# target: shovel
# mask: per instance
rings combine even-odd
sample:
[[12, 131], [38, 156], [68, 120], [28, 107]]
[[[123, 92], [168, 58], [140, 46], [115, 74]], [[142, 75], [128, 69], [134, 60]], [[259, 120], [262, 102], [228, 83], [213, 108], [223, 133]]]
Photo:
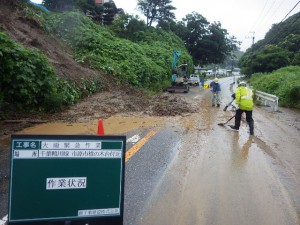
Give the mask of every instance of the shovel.
[[232, 103], [235, 99], [232, 99], [225, 107], [223, 110], [224, 111], [228, 110], [227, 109]]
[[235, 116], [236, 115], [232, 116], [229, 120], [224, 123], [218, 123], [219, 126], [224, 126], [231, 120], [235, 117]]
[[228, 107], [232, 104], [235, 99], [235, 94], [234, 94], [230, 97], [232, 97], [232, 100], [227, 104], [223, 110], [224, 111], [226, 111]]

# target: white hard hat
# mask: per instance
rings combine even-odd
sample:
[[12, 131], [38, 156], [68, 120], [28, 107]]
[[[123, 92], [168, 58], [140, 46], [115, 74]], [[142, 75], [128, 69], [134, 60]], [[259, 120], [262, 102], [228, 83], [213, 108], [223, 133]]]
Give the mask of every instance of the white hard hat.
[[246, 86], [246, 82], [245, 81], [241, 81], [238, 86]]
[[215, 78], [214, 81], [216, 83], [218, 83], [218, 78]]

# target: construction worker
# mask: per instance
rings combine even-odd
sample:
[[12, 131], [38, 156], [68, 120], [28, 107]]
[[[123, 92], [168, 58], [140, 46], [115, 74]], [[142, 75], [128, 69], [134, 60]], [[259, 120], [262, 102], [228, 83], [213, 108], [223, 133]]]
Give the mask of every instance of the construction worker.
[[205, 74], [201, 73], [200, 73], [200, 81], [202, 89], [204, 86], [205, 78]]
[[214, 81], [211, 82], [210, 85], [212, 93], [212, 107], [216, 106], [215, 105], [215, 100], [217, 100], [217, 107], [220, 107], [220, 90], [221, 92], [220, 84], [218, 82], [218, 78], [215, 78]]
[[252, 117], [253, 103], [253, 93], [251, 89], [247, 88], [247, 86], [246, 82], [242, 81], [241, 81], [238, 86], [238, 87], [235, 92], [235, 101], [238, 107], [235, 117], [235, 125], [229, 125], [230, 128], [237, 131], [239, 130], [241, 118], [243, 113], [245, 112], [246, 116], [246, 121], [248, 122], [250, 130], [250, 135], [254, 135], [254, 121]]

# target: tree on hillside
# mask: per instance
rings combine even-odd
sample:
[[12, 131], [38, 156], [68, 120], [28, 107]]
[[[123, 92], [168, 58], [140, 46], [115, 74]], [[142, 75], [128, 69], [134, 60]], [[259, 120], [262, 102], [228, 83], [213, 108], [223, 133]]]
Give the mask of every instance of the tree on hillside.
[[[199, 58], [201, 63], [212, 63], [216, 64], [221, 63], [225, 60], [227, 55], [236, 50], [236, 47], [234, 41], [235, 41], [234, 37], [228, 37], [228, 33], [227, 30], [222, 28], [220, 22], [215, 22], [211, 24], [208, 26], [209, 33], [203, 37], [203, 43], [201, 47], [203, 55], [203, 52], [207, 52], [205, 60], [204, 58], [200, 56]], [[201, 52], [200, 50], [200, 54], [201, 56]]]
[[166, 31], [172, 31], [174, 33], [184, 41], [186, 45], [186, 41], [188, 38], [189, 33], [190, 33], [188, 29], [183, 21], [180, 21], [176, 22], [172, 20], [169, 21], [161, 22], [158, 23], [157, 27], [159, 27]]
[[140, 33], [140, 32], [144, 32], [147, 28], [147, 27], [144, 21], [139, 19], [138, 15], [135, 16], [124, 13], [119, 16], [115, 21], [114, 19], [112, 26], [110, 27], [113, 32], [119, 36], [119, 37], [128, 39], [135, 42], [140, 40], [138, 38]]
[[254, 73], [263, 72], [271, 72], [280, 68], [283, 67], [290, 65], [290, 61], [291, 53], [287, 50], [277, 46], [278, 45], [266, 45], [259, 51], [248, 53], [244, 55], [241, 59], [239, 63], [240, 67], [242, 67], [242, 72], [247, 75], [249, 76]]
[[300, 49], [300, 34], [291, 34], [287, 36], [283, 39], [283, 41], [278, 44], [278, 46], [287, 50], [293, 53], [297, 53]]
[[158, 12], [157, 20], [158, 22], [169, 21], [174, 20], [176, 18], [174, 12], [171, 11], [176, 10], [176, 8], [174, 6], [170, 5], [172, 1], [170, 0], [162, 0], [160, 6], [161, 4], [161, 6]]
[[65, 1], [57, 0], [43, 0], [42, 3], [42, 4], [50, 10], [53, 11], [63, 11], [68, 9], [72, 9], [76, 4], [77, 0], [63, 0]]
[[256, 55], [255, 60], [251, 63], [253, 63], [253, 70], [256, 72], [260, 71], [263, 72], [271, 72], [278, 69], [289, 65], [289, 52], [275, 45], [267, 45], [257, 54]]
[[138, 4], [137, 5], [139, 9], [143, 14], [146, 18], [146, 23], [148, 27], [152, 25], [153, 22], [157, 22], [166, 21], [170, 20], [175, 19], [175, 15], [172, 11], [176, 9], [175, 7], [171, 5], [172, 1], [170, 0], [138, 0]]
[[194, 65], [204, 65], [212, 63], [218, 64], [223, 62], [227, 55], [231, 54], [231, 52], [237, 49], [235, 37], [229, 37], [226, 29], [222, 29], [220, 22], [215, 22], [211, 24], [207, 21], [205, 17], [196, 12], [191, 12], [193, 13], [187, 15], [182, 21], [178, 22], [172, 31], [181, 38], [182, 38], [188, 50], [192, 56], [194, 61]]
[[77, 6], [79, 6], [79, 7], [82, 11], [86, 13], [87, 10], [92, 11], [94, 10], [96, 5], [94, 0], [77, 0]]
[[102, 22], [102, 15], [104, 11], [104, 7], [103, 4], [95, 4], [95, 0], [77, 0], [76, 4], [77, 8], [78, 8], [88, 16], [92, 18], [94, 21], [98, 22]]
[[193, 12], [190, 14], [186, 15], [186, 16], [182, 21], [185, 25], [188, 31], [188, 35], [185, 40], [186, 46], [187, 47], [189, 51], [194, 51], [194, 49], [198, 46], [200, 41], [202, 40], [204, 36], [208, 34], [208, 27], [209, 23], [206, 19], [206, 18], [199, 14], [200, 13]]

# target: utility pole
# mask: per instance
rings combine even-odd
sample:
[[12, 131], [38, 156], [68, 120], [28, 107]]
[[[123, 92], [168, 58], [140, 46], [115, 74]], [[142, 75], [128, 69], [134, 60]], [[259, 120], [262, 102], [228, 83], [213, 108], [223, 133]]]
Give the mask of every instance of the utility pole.
[[249, 32], [252, 33], [252, 46], [254, 44], [255, 38], [255, 32]]
[[253, 34], [250, 36], [246, 36], [247, 39], [251, 38], [252, 40], [252, 46], [254, 44], [255, 38], [255, 32], [253, 31], [248, 33]]

